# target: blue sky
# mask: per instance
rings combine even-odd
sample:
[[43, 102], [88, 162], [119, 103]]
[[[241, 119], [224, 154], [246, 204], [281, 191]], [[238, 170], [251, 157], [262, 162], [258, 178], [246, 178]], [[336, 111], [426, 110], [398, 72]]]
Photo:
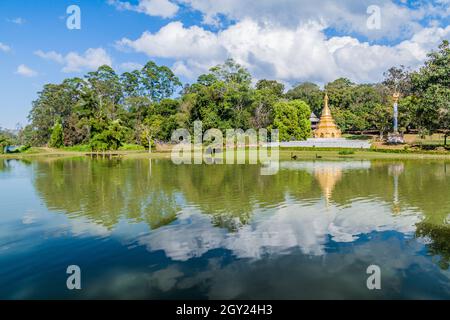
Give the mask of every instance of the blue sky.
[[[171, 67], [184, 82], [193, 82], [199, 74], [231, 57], [247, 67], [255, 77], [276, 79], [289, 85], [302, 81], [312, 81], [322, 84], [341, 76], [347, 77], [356, 82], [372, 82], [381, 80], [383, 71], [394, 65], [403, 64], [416, 68], [424, 61], [426, 52], [435, 48], [441, 40], [450, 38], [449, 15], [449, 0], [424, 1], [356, 0], [341, 1], [325, 0], [310, 1], [300, 0], [138, 0], [131, 1], [120, 0], [1, 0], [0, 5], [0, 81], [2, 93], [0, 101], [0, 127], [14, 128], [17, 123], [26, 124], [32, 101], [45, 83], [57, 83], [68, 77], [81, 76], [102, 64], [111, 64], [118, 73], [145, 64], [149, 59]], [[66, 27], [67, 9], [71, 5], [78, 5], [81, 10], [81, 30], [70, 30]], [[370, 7], [375, 4], [375, 15]]]

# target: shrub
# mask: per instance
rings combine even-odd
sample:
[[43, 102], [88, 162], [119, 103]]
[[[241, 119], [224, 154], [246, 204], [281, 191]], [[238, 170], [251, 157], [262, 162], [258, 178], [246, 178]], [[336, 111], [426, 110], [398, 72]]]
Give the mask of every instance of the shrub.
[[50, 147], [55, 148], [60, 148], [64, 146], [64, 138], [63, 129], [60, 121], [57, 121], [53, 127], [52, 132], [49, 143]]
[[145, 149], [146, 148], [140, 145], [134, 144], [125, 144], [119, 148], [119, 150], [124, 151], [144, 151]]
[[341, 155], [351, 155], [355, 154], [355, 151], [353, 150], [342, 150], [341, 152], [340, 150], [338, 154]]

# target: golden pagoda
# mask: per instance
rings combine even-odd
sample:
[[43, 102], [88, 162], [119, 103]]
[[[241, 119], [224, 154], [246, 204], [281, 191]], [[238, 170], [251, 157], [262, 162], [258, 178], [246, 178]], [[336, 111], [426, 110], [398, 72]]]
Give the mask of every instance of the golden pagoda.
[[326, 92], [324, 100], [324, 107], [317, 130], [315, 130], [314, 135], [315, 138], [341, 138], [341, 131], [337, 127], [331, 114], [330, 109], [328, 105], [328, 96]]

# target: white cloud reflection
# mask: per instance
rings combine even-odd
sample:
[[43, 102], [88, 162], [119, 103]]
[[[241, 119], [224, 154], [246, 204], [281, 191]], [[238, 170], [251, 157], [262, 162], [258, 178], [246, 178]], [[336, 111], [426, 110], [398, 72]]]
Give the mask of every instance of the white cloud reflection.
[[152, 251], [163, 250], [168, 257], [174, 260], [185, 261], [195, 257], [200, 257], [210, 250], [222, 248], [229, 250], [237, 257], [258, 259], [267, 254], [281, 254], [291, 249], [298, 248], [305, 254], [312, 255], [324, 255], [329, 237], [335, 242], [351, 242], [356, 240], [363, 234], [368, 234], [375, 231], [396, 231], [406, 234], [413, 234], [415, 230], [415, 224], [421, 220], [420, 216], [412, 212], [405, 212], [399, 215], [393, 215], [391, 209], [388, 204], [372, 201], [357, 200], [349, 207], [343, 208], [332, 204], [327, 207], [322, 200], [312, 205], [307, 205], [287, 199], [285, 204], [277, 208], [271, 213], [259, 209], [255, 210], [253, 221], [233, 233], [213, 226], [209, 216], [191, 209], [184, 210], [179, 216], [177, 224], [166, 226], [140, 237], [138, 241]]

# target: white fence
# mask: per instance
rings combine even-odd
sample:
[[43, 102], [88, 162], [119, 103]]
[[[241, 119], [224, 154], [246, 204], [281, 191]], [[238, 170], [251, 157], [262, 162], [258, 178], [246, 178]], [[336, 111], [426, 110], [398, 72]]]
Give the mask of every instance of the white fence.
[[[288, 148], [291, 147], [305, 147], [328, 148], [341, 148], [364, 149], [370, 149], [371, 145], [370, 141], [366, 140], [352, 140], [341, 138], [328, 139], [322, 138], [311, 138], [304, 141], [299, 141], [283, 142], [279, 143], [279, 146]], [[275, 143], [268, 144], [273, 147], [278, 145]]]

